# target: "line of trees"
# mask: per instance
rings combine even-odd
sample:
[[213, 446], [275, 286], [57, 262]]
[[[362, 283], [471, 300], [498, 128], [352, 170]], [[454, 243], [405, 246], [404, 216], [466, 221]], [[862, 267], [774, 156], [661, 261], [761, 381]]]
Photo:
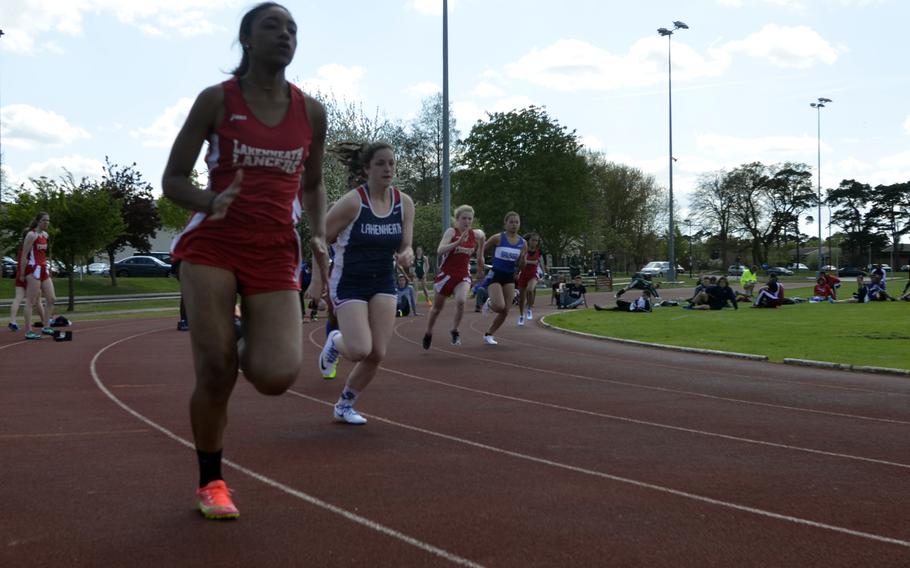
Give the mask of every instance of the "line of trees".
[[[690, 200], [690, 221], [708, 235], [710, 243], [717, 246], [720, 263], [725, 267], [735, 256], [740, 256], [742, 240], [748, 242], [751, 261], [758, 264], [770, 263], [772, 248], [785, 255], [793, 242], [798, 263], [801, 243], [810, 243], [812, 238], [799, 232], [800, 220], [815, 221], [811, 215], [802, 216], [819, 205], [819, 197], [812, 185], [811, 167], [802, 163], [782, 163], [771, 165], [754, 162], [739, 166], [731, 171], [719, 170], [702, 175]], [[873, 186], [852, 180], [844, 180], [838, 187], [827, 190], [821, 205], [832, 207], [831, 223], [844, 231], [837, 238], [846, 263], [861, 264], [871, 250], [879, 251], [888, 244], [895, 245], [910, 228], [910, 182]]]

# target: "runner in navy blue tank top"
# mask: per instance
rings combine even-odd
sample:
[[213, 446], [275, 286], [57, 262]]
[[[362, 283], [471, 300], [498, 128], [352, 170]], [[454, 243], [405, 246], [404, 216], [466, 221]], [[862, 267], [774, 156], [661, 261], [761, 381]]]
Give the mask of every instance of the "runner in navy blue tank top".
[[[330, 332], [319, 359], [320, 371], [325, 378], [335, 377], [339, 355], [355, 364], [348, 377], [343, 391], [334, 409], [334, 419], [351, 424], [363, 424], [367, 421], [352, 407], [360, 393], [371, 381], [385, 355], [395, 320], [397, 301], [395, 285], [395, 263], [406, 269], [413, 263], [412, 241], [414, 206], [411, 198], [392, 186], [395, 160], [391, 146], [382, 142], [369, 145], [343, 144], [333, 149], [333, 153], [346, 165], [352, 174], [367, 180], [364, 184], [348, 192], [331, 207], [326, 218], [326, 238], [336, 254], [329, 284], [329, 294], [340, 328]], [[323, 287], [315, 273], [311, 286], [315, 295]]]
[[485, 242], [484, 253], [490, 248], [494, 249], [492, 264], [493, 279], [488, 287], [489, 298], [488, 303], [489, 309], [497, 314], [484, 336], [484, 342], [489, 345], [497, 345], [494, 334], [508, 316], [515, 290], [515, 272], [524, 266], [527, 252], [527, 243], [518, 233], [520, 226], [520, 216], [515, 212], [508, 212], [504, 219], [504, 231], [493, 236]]

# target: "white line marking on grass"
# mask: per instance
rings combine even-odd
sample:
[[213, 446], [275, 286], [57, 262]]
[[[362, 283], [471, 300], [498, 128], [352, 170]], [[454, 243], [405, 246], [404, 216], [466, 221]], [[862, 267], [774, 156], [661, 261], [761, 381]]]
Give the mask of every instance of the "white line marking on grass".
[[[393, 538], [457, 565], [482, 568], [482, 565], [435, 546], [424, 542], [391, 528], [286, 485], [230, 460], [224, 459], [224, 464], [266, 485], [295, 497], [305, 502], [338, 515], [348, 520]], [[102, 348], [93, 356], [90, 366], [92, 377], [97, 387], [112, 401], [132, 416], [173, 440], [190, 449], [194, 449], [194, 443], [181, 437], [135, 410], [115, 396], [103, 383], [97, 371], [97, 362], [100, 356], [109, 349], [121, 343], [146, 335], [162, 331], [165, 329], [158, 329], [129, 336], [113, 342]]]
[[[360, 412], [366, 417], [397, 427], [514, 458], [573, 472], [596, 477], [658, 492], [773, 519], [830, 531], [884, 543], [897, 545], [910, 548], [910, 542], [894, 538], [787, 515], [704, 496], [663, 486], [558, 462], [525, 454], [406, 424], [374, 415]], [[293, 390], [288, 390], [289, 394], [327, 406], [334, 404]]]

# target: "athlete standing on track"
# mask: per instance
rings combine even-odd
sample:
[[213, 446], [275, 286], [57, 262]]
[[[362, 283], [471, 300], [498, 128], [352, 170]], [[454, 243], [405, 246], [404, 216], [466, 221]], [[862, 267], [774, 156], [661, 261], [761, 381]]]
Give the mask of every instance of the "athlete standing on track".
[[[326, 123], [324, 108], [285, 79], [285, 70], [295, 54], [297, 25], [286, 8], [268, 1], [247, 11], [240, 24], [239, 40], [244, 55], [229, 81], [207, 88], [199, 95], [175, 141], [163, 177], [163, 193], [179, 205], [196, 212], [171, 247], [175, 258], [181, 260], [180, 282], [188, 313], [196, 382], [189, 407], [200, 472], [197, 500], [200, 511], [208, 518], [222, 519], [239, 517], [221, 473], [221, 459], [228, 404], [240, 367], [248, 380], [263, 394], [280, 395], [294, 383], [301, 365], [303, 340], [298, 292], [299, 238], [296, 228], [302, 202], [309, 219], [314, 263], [320, 271], [326, 271], [325, 224], [325, 194], [321, 176]], [[196, 190], [191, 180], [193, 167], [204, 141], [209, 143], [206, 161], [210, 169], [207, 191]], [[243, 340], [237, 341], [234, 325], [236, 294], [242, 296]]]
[[[384, 143], [363, 144], [345, 143], [331, 150], [346, 166], [352, 174], [366, 179], [366, 183], [348, 192], [332, 206], [326, 217], [326, 236], [334, 251], [334, 263], [329, 284], [329, 295], [340, 328], [329, 333], [319, 359], [320, 371], [325, 378], [335, 377], [339, 354], [354, 364], [334, 410], [334, 419], [350, 424], [365, 424], [366, 420], [352, 408], [358, 396], [373, 379], [385, 354], [394, 327], [397, 303], [395, 263], [407, 270], [415, 258], [411, 246], [415, 206], [410, 198], [392, 185], [395, 171], [395, 161], [392, 147]], [[312, 296], [323, 287], [318, 276], [314, 274]]]
[[475, 271], [478, 281], [482, 280], [484, 263], [483, 256], [484, 233], [480, 230], [471, 228], [474, 216], [474, 209], [468, 205], [462, 205], [455, 210], [455, 227], [446, 230], [438, 246], [437, 253], [443, 260], [435, 278], [434, 287], [435, 294], [422, 345], [425, 350], [431, 346], [433, 327], [445, 304], [446, 298], [455, 295], [456, 307], [451, 335], [451, 345], [461, 345], [459, 328], [471, 282], [470, 269], [470, 256], [476, 253], [477, 265]]
[[26, 327], [25, 339], [32, 340], [41, 339], [41, 335], [29, 329], [31, 325], [32, 309], [38, 299], [39, 294], [43, 296], [46, 302], [46, 306], [42, 318], [42, 333], [46, 335], [53, 335], [54, 331], [50, 326], [49, 317], [53, 314], [55, 298], [55, 289], [48, 268], [47, 258], [48, 246], [48, 236], [47, 229], [51, 220], [47, 212], [39, 212], [31, 223], [22, 245], [18, 267], [20, 276], [19, 280], [24, 280], [26, 285], [25, 300], [23, 307], [24, 320]]
[[532, 233], [527, 236], [527, 250], [524, 267], [520, 271], [516, 284], [519, 294], [519, 314], [518, 325], [523, 326], [525, 322], [534, 319], [532, 310], [536, 297], [536, 288], [541, 272], [544, 268], [544, 261], [540, 244], [540, 238], [538, 234]]
[[429, 266], [428, 258], [424, 254], [422, 246], [417, 246], [413, 263], [413, 267], [415, 279], [415, 291], [418, 283], [420, 285], [424, 293], [426, 302], [430, 306], [432, 306], [432, 302], [429, 295], [427, 282], [426, 278]]
[[520, 226], [520, 218], [517, 212], [508, 212], [504, 219], [505, 230], [487, 240], [484, 246], [484, 251], [490, 248], [494, 249], [492, 265], [493, 276], [488, 288], [489, 297], [488, 304], [491, 310], [497, 314], [484, 336], [484, 342], [489, 345], [497, 345], [494, 334], [507, 317], [511, 306], [515, 288], [515, 271], [524, 267], [527, 248], [527, 243], [518, 233]]
[[[25, 270], [21, 270], [22, 245], [29, 233], [34, 227], [23, 229], [20, 241], [20, 247], [17, 253], [17, 258], [20, 262], [17, 266], [14, 283], [15, 291], [15, 296], [10, 307], [10, 320], [8, 326], [9, 331], [15, 332], [19, 330], [19, 326], [16, 322], [18, 310], [21, 304], [25, 301], [28, 284], [25, 277]], [[44, 322], [46, 317], [44, 310], [41, 304], [39, 295], [36, 299], [34, 307], [38, 312], [42, 322]], [[30, 325], [29, 321], [25, 319], [25, 325], [27, 331]], [[40, 335], [35, 334], [37, 339]]]

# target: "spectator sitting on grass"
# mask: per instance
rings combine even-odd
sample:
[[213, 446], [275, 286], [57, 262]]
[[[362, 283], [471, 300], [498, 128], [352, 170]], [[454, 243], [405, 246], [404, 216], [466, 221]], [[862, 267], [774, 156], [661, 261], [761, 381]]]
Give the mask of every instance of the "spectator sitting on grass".
[[557, 308], [568, 309], [573, 309], [579, 306], [586, 303], [586, 289], [582, 282], [582, 277], [578, 275], [574, 277], [572, 283], [565, 287], [560, 297], [560, 302]]
[[409, 282], [408, 277], [403, 273], [398, 276], [396, 288], [397, 300], [397, 317], [404, 317], [410, 314], [414, 316], [419, 315], [416, 310], [416, 296], [414, 288]]
[[616, 299], [621, 297], [626, 291], [631, 289], [648, 290], [651, 297], [656, 298], [661, 297], [657, 291], [659, 284], [653, 284], [651, 281], [651, 276], [649, 275], [639, 273], [635, 273], [632, 278], [629, 284], [615, 294]]
[[784, 301], [784, 287], [779, 283], [776, 275], [770, 275], [767, 284], [761, 288], [754, 301], [753, 307], [760, 308], [778, 308]]
[[564, 275], [560, 275], [558, 280], [554, 281], [552, 285], [552, 293], [550, 301], [550, 305], [556, 304], [558, 307], [560, 300], [560, 295], [566, 284], [566, 280]]
[[817, 279], [817, 282], [814, 288], [812, 296], [809, 301], [811, 303], [826, 302], [834, 303], [836, 300], [835, 294], [828, 280], [824, 275], [820, 275]]
[[837, 291], [841, 284], [841, 280], [836, 276], [830, 275], [825, 271], [820, 271], [820, 276], [825, 278], [827, 282], [830, 287], [835, 300], [837, 300]]
[[702, 275], [695, 287], [693, 294], [687, 301], [690, 303], [695, 304], [697, 299], [702, 298], [702, 294], [710, 285], [710, 277], [706, 275]]
[[750, 268], [744, 268], [743, 272], [740, 278], [740, 283], [744, 291], [742, 295], [751, 299], [754, 292], [754, 288], [757, 282], [757, 277], [758, 267], [754, 265]]
[[844, 300], [844, 302], [849, 303], [863, 303], [866, 301], [867, 293], [867, 287], [864, 281], [864, 277], [860, 275], [856, 277], [857, 287], [857, 291], [853, 294], [851, 298]]
[[869, 284], [866, 288], [866, 302], [896, 300], [888, 294], [882, 281], [879, 275], [873, 273]]
[[647, 290], [642, 290], [641, 296], [637, 299], [631, 302], [619, 299], [616, 300], [616, 306], [613, 308], [607, 308], [594, 303], [595, 310], [602, 311], [638, 312], [639, 313], [652, 312], [651, 293]]
[[718, 278], [716, 284], [705, 289], [700, 295], [704, 295], [704, 303], [696, 305], [689, 306], [689, 309], [714, 310], [719, 310], [731, 304], [734, 309], [738, 309], [737, 299], [733, 290], [729, 285], [728, 279], [722, 276]]

